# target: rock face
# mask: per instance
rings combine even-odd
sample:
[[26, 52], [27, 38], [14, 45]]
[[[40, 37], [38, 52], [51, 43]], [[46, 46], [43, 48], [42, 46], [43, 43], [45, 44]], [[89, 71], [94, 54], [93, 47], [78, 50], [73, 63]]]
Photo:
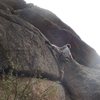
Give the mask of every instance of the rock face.
[[39, 29], [51, 42], [59, 46], [62, 46], [66, 44], [67, 43], [71, 44], [71, 51], [73, 56], [75, 60], [79, 62], [81, 64], [88, 66], [94, 65], [98, 63], [100, 63], [99, 61], [100, 59], [94, 50], [84, 42], [83, 42], [77, 34], [68, 26], [63, 23], [60, 19], [56, 17], [57, 16], [48, 11], [40, 8], [33, 5], [33, 6], [30, 7], [30, 6], [26, 8], [19, 10], [14, 11], [16, 15], [20, 16], [20, 17], [29, 22]]
[[[100, 68], [99, 66], [100, 62], [100, 58], [97, 54], [94, 49], [89, 46], [83, 41], [81, 39], [69, 26], [64, 23], [55, 15], [49, 11], [35, 6], [32, 4], [27, 4], [22, 0], [1, 0], [0, 3], [0, 74], [1, 76], [10, 74], [10, 76], [16, 76], [19, 80], [21, 76], [23, 78], [18, 82], [23, 86], [25, 85], [21, 83], [21, 80], [22, 80], [23, 83], [27, 83], [27, 82], [24, 78], [31, 79], [31, 97], [27, 98], [23, 95], [26, 89], [27, 85], [26, 86], [23, 90], [21, 95], [13, 89], [12, 90], [8, 88], [8, 89], [12, 94], [4, 97], [8, 97], [4, 100], [14, 100], [14, 98], [18, 100], [21, 100], [21, 97], [23, 98], [22, 100], [99, 100], [100, 96]], [[50, 41], [52, 43], [58, 46], [62, 46], [66, 44], [67, 43], [71, 44], [71, 48], [70, 50], [74, 59], [70, 59], [70, 61], [69, 62], [63, 61], [59, 58], [59, 54], [50, 48], [48, 46], [45, 42], [45, 39], [42, 34], [44, 34]], [[5, 91], [1, 84], [5, 81], [2, 81], [0, 85], [0, 97], [3, 97], [4, 93], [10, 93], [8, 92], [3, 92]], [[62, 80], [60, 78], [61, 74], [61, 70], [62, 66], [64, 68], [63, 72], [64, 76]], [[5, 83], [11, 83], [6, 80]], [[36, 80], [36, 84], [34, 84], [34, 80]], [[15, 82], [11, 82], [12, 84], [13, 83], [18, 81], [13, 81]], [[4, 85], [5, 87], [8, 85]], [[13, 93], [15, 93], [14, 95], [13, 97]], [[42, 96], [43, 98], [40, 97]]]

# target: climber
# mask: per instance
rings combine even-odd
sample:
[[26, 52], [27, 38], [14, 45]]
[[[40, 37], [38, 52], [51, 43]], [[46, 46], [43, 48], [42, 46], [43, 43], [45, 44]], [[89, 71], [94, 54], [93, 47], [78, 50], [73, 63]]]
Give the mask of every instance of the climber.
[[45, 43], [47, 43], [50, 47], [51, 45], [52, 50], [53, 49], [58, 53], [65, 58], [66, 61], [68, 61], [72, 59], [73, 59], [73, 58], [69, 49], [70, 47], [71, 49], [71, 45], [69, 44], [67, 44], [61, 47], [59, 47], [53, 44], [48, 41], [45, 41]]
[[[61, 47], [59, 47], [51, 43], [49, 42], [51, 41], [45, 41], [46, 45], [47, 43], [49, 47], [50, 45], [51, 49], [55, 50], [58, 54], [59, 57], [57, 58], [60, 58], [61, 63], [62, 62], [66, 62], [67, 63], [73, 59], [73, 58], [69, 49], [70, 47], [71, 49], [71, 45], [69, 44], [67, 44]], [[63, 80], [64, 74], [64, 66], [63, 68], [61, 64], [60, 67], [60, 80]]]

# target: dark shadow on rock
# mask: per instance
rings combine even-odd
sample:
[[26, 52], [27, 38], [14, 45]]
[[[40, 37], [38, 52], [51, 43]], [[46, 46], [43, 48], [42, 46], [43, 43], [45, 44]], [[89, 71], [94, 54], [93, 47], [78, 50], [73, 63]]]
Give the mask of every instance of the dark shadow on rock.
[[89, 68], [89, 67], [78, 64], [75, 60], [73, 60], [68, 63], [64, 63], [63, 66], [65, 67], [64, 71], [65, 75], [64, 76], [64, 80], [62, 81], [64, 86], [68, 91], [72, 99], [73, 100], [99, 100], [100, 96], [100, 67], [99, 70], [95, 68], [95, 69], [93, 68]]

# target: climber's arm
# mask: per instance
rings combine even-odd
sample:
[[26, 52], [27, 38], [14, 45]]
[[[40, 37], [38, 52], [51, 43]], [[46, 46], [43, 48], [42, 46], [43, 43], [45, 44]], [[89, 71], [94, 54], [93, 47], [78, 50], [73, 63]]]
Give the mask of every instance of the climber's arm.
[[47, 43], [49, 47], [54, 50], [58, 53], [59, 53], [59, 47], [51, 43], [49, 42], [51, 41], [45, 41], [46, 45]]

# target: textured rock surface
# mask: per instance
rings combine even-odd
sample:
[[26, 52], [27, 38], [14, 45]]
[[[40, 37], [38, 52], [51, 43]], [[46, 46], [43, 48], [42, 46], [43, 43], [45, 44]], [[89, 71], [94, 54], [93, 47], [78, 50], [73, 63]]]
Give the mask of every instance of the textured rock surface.
[[[44, 80], [33, 78], [22, 78], [14, 79], [14, 78], [11, 80], [16, 80], [18, 82], [17, 85], [17, 92], [18, 90], [16, 97], [17, 100], [70, 100], [70, 97], [68, 95], [66, 96], [64, 88], [59, 83], [43, 79]], [[12, 82], [8, 80], [6, 80], [6, 81], [0, 82], [0, 100], [10, 100], [14, 100], [15, 95], [14, 91], [15, 92], [14, 84], [12, 83], [15, 81]], [[5, 92], [9, 92], [9, 96], [8, 99], [6, 98], [7, 96], [6, 94], [6, 97], [5, 96]], [[14, 87], [12, 88], [6, 87], [8, 86], [4, 83], [6, 83], [10, 86]], [[7, 88], [7, 91], [4, 90]], [[8, 81], [8, 83], [6, 82], [7, 81]], [[24, 90], [24, 95], [23, 93]], [[10, 85], [9, 84], [10, 82]]]
[[[40, 32], [34, 27], [30, 24], [17, 17], [18, 16], [8, 15], [7, 14], [0, 12], [1, 16], [3, 15], [3, 17], [0, 17], [0, 42], [2, 46], [2, 47], [6, 53], [4, 54], [9, 61], [10, 65], [12, 66], [19, 67], [16, 69], [23, 70], [29, 70], [37, 69], [41, 70], [45, 72], [45, 71], [49, 73], [55, 74], [57, 77], [58, 75], [59, 74], [57, 64], [56, 64], [54, 59], [47, 47], [45, 46], [44, 41], [40, 34], [39, 34]], [[8, 18], [9, 16], [9, 19], [5, 19]]]
[[[27, 4], [22, 0], [1, 0], [0, 3], [0, 71], [1, 79], [3, 78], [2, 74], [8, 74], [10, 71], [12, 75], [18, 74], [22, 79], [18, 78], [7, 80], [9, 79], [8, 75], [6, 79], [1, 81], [0, 88], [0, 97], [3, 97], [4, 93], [8, 95], [6, 99], [4, 100], [10, 100], [18, 97], [18, 100], [22, 97], [23, 99], [21, 100], [42, 100], [41, 96], [43, 96], [43, 100], [99, 100], [100, 96], [100, 62], [100, 58], [94, 50], [83, 41], [81, 39], [70, 27], [65, 24], [55, 15], [47, 10], [42, 9], [31, 4]], [[69, 61], [68, 63], [64, 62], [61, 62], [63, 61], [57, 57], [59, 56], [54, 50], [54, 56], [48, 47], [45, 43], [45, 39], [43, 38], [41, 34], [43, 34], [53, 43], [59, 46], [63, 46], [64, 44], [69, 43], [71, 44], [71, 52], [74, 59]], [[14, 84], [14, 88], [17, 86], [15, 82], [22, 82], [21, 85], [16, 88], [23, 86], [26, 86], [28, 85], [23, 85], [28, 82], [26, 81], [30, 79], [29, 77], [34, 77], [38, 79], [33, 79], [31, 78], [31, 92], [32, 96], [28, 98], [24, 97], [31, 94], [30, 93], [23, 95], [26, 89], [25, 87], [24, 88], [22, 92], [21, 91], [17, 91], [17, 92], [13, 89], [9, 88], [9, 86], [13, 87]], [[60, 71], [63, 66], [64, 68], [64, 78], [60, 81], [61, 71]], [[12, 96], [8, 96], [9, 92], [12, 93]], [[48, 87], [53, 87], [53, 93], [51, 88]], [[23, 94], [21, 95], [20, 96], [20, 92]], [[27, 80], [25, 78], [27, 76]], [[7, 91], [3, 90], [6, 89]], [[15, 80], [18, 79], [18, 81]], [[15, 93], [14, 96], [13, 93]]]
[[67, 94], [66, 96], [63, 88], [60, 84], [59, 84], [55, 82], [44, 80], [35, 80], [33, 87], [33, 91], [32, 89], [33, 93], [33, 100], [70, 100], [70, 98]]

